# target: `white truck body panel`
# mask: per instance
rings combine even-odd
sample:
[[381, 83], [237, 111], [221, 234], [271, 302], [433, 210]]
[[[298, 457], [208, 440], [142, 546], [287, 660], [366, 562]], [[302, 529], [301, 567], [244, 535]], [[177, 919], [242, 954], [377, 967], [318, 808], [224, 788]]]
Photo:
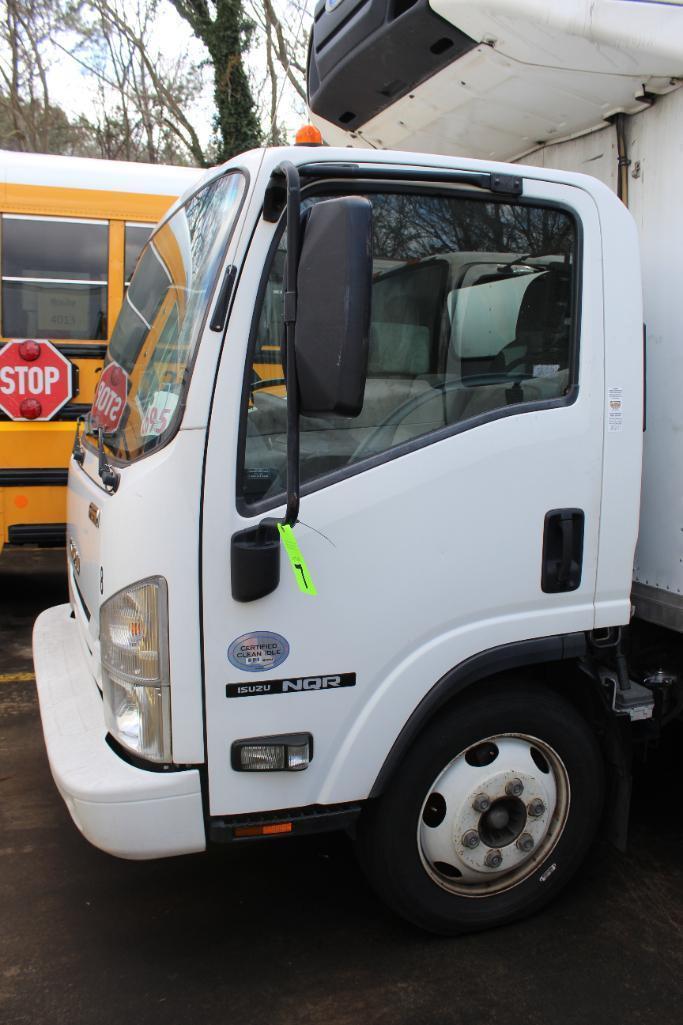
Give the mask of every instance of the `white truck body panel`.
[[79, 632], [80, 624], [72, 619], [69, 604], [45, 610], [36, 621], [33, 639], [36, 676], [46, 748], [54, 780], [76, 825], [89, 841], [107, 852], [126, 858], [145, 859], [201, 851], [205, 846], [202, 798], [199, 773], [196, 769], [179, 773], [155, 773], [131, 766], [106, 744], [101, 697], [81, 650]]
[[[679, 270], [683, 256], [683, 205], [680, 200], [680, 185], [683, 174], [683, 89], [658, 99], [654, 106], [626, 121], [626, 145], [630, 163], [628, 204], [637, 224], [641, 244], [645, 326], [647, 333], [647, 402], [640, 532], [634, 571], [634, 597], [638, 608], [647, 618], [679, 630], [683, 628], [683, 452], [681, 441], [683, 414], [680, 399], [680, 383], [683, 378], [683, 296], [679, 282]], [[617, 159], [615, 129], [611, 126], [575, 140], [544, 147], [525, 157], [525, 162], [569, 170], [586, 170], [616, 190]]]
[[683, 74], [683, 9], [678, 5], [620, 0], [563, 0], [560, 4], [541, 0], [491, 0], [474, 3], [469, 0], [430, 0], [431, 10], [478, 42], [476, 47], [402, 96], [352, 133], [312, 115], [327, 142], [334, 145], [370, 146], [503, 160], [516, 160], [542, 143], [565, 139], [592, 129], [620, 111], [634, 113], [647, 107], [647, 94], [667, 93]]

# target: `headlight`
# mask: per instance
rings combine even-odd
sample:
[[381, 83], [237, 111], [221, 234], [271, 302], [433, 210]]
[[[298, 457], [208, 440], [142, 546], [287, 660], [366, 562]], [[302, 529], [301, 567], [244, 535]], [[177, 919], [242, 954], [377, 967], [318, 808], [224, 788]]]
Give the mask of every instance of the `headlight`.
[[168, 660], [167, 582], [159, 576], [139, 582], [115, 594], [102, 605], [100, 611], [100, 633], [103, 695], [106, 725], [112, 736], [126, 748], [141, 757], [158, 762], [169, 762], [171, 758], [170, 705], [170, 686]]

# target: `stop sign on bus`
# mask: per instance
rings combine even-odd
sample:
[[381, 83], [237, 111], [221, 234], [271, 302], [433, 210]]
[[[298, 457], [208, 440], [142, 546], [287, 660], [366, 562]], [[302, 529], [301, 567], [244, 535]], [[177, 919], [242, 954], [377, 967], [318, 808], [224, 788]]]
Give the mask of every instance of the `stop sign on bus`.
[[73, 396], [73, 368], [71, 363], [49, 340], [15, 339], [6, 344], [0, 351], [0, 409], [13, 420], [50, 420]]
[[105, 432], [112, 432], [117, 429], [124, 411], [126, 403], [128, 386], [128, 376], [125, 370], [114, 360], [106, 365], [101, 374], [96, 391], [90, 416], [90, 425], [95, 429], [102, 428]]

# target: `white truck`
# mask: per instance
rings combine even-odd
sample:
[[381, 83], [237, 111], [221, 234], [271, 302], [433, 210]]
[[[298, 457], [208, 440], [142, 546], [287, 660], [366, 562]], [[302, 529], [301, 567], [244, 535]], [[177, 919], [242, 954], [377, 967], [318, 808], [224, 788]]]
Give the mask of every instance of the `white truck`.
[[[638, 533], [644, 416], [641, 274], [635, 219], [607, 185], [578, 172], [413, 152], [304, 146], [245, 154], [214, 170], [168, 214], [143, 251], [116, 328], [92, 414], [76, 440], [68, 478], [69, 604], [43, 612], [35, 625], [34, 652], [43, 726], [53, 776], [76, 824], [93, 844], [124, 858], [156, 858], [260, 839], [342, 828], [351, 830], [372, 884], [397, 912], [428, 931], [454, 933], [509, 922], [548, 903], [577, 869], [601, 825], [624, 842], [633, 748], [658, 735], [681, 708], [679, 634], [632, 614], [632, 568]], [[656, 430], [669, 477], [639, 549], [642, 560], [673, 526], [681, 455], [673, 446], [678, 406], [649, 393], [646, 439]], [[674, 340], [657, 336], [648, 368], [650, 389], [677, 376]], [[678, 526], [665, 567], [670, 610], [679, 608], [672, 567], [682, 553]], [[643, 581], [660, 600], [663, 576]]]

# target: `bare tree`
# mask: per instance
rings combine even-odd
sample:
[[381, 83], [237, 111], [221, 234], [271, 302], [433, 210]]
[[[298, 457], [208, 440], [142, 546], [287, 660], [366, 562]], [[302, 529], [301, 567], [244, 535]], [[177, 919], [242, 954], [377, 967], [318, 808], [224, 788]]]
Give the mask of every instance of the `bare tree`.
[[150, 162], [181, 162], [189, 156], [195, 164], [206, 165], [208, 158], [188, 110], [193, 96], [201, 86], [200, 70], [183, 54], [171, 58], [163, 54], [153, 39], [158, 32], [159, 8], [157, 0], [85, 0], [80, 6], [80, 30], [84, 43], [81, 54], [75, 58], [96, 77], [99, 102], [98, 121], [92, 126], [104, 156], [146, 160]]
[[266, 55], [266, 78], [260, 89], [260, 97], [267, 93], [268, 103], [262, 103], [262, 120], [267, 123], [266, 140], [272, 146], [284, 142], [283, 131], [278, 122], [278, 109], [286, 82], [300, 103], [303, 111], [307, 103], [306, 88], [307, 17], [308, 13], [305, 0], [284, 0], [276, 6], [273, 0], [247, 0], [246, 9], [255, 24], [264, 43]]
[[[285, 90], [303, 114], [306, 101], [305, 78], [308, 8], [310, 0], [0, 0], [0, 145], [23, 150], [84, 154], [118, 159], [207, 164], [264, 141], [276, 145], [285, 141], [280, 111]], [[85, 74], [89, 111], [71, 119], [50, 97], [51, 66], [66, 59], [77, 62]], [[203, 88], [203, 64], [214, 67], [215, 143], [203, 145], [192, 112], [193, 102]], [[172, 5], [207, 48], [207, 61], [196, 63], [169, 42], [164, 27]], [[243, 66], [244, 53], [252, 46], [251, 68]], [[254, 71], [260, 59], [263, 72]]]
[[57, 0], [5, 0], [0, 10], [0, 114], [2, 124], [3, 144], [20, 150], [49, 152], [69, 145], [68, 137], [69, 122], [63, 112], [51, 103], [48, 81], [50, 42], [61, 26], [67, 23], [69, 15], [68, 5]]

